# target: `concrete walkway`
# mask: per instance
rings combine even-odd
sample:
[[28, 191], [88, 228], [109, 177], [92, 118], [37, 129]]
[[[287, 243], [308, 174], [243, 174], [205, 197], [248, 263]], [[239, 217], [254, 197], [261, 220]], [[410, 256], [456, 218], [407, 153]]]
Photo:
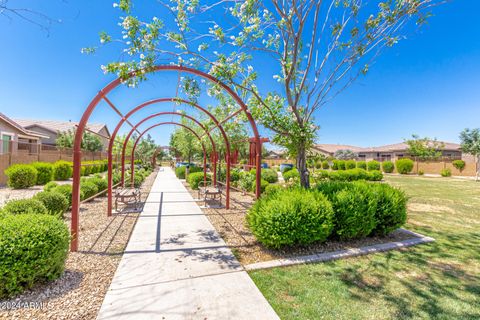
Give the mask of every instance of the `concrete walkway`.
[[157, 176], [142, 213], [139, 217], [133, 232], [98, 315], [98, 319], [243, 319], [247, 320], [256, 319], [279, 319], [271, 307], [220, 237], [194, 200], [170, 168], [164, 168]]

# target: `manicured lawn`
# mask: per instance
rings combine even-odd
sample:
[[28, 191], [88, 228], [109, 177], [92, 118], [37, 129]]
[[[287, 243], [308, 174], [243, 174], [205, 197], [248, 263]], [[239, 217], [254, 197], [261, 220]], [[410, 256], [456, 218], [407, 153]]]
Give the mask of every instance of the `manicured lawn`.
[[409, 206], [409, 217], [406, 228], [436, 238], [435, 242], [403, 250], [332, 262], [273, 269], [251, 272], [251, 276], [257, 285], [282, 319], [480, 319], [480, 182], [468, 181], [445, 178], [429, 178], [388, 176], [386, 181], [405, 190], [410, 197]]

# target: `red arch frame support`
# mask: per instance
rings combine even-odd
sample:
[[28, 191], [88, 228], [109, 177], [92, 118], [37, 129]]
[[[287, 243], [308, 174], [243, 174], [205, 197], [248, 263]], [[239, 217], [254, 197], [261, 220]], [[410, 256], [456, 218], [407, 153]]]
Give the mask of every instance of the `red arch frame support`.
[[[103, 99], [120, 115], [122, 114], [111, 104], [107, 98], [107, 94], [120, 85], [125, 79], [117, 78], [102, 89], [92, 100], [83, 114], [76, 131], [73, 152], [73, 175], [72, 198], [71, 235], [70, 251], [78, 251], [79, 209], [80, 211], [80, 188], [81, 166], [81, 145], [83, 134], [86, 128], [89, 119], [99, 102]], [[261, 149], [260, 136], [255, 122], [248, 108], [238, 95], [228, 86], [216, 78], [202, 71], [187, 67], [175, 65], [157, 65], [150, 72], [171, 71], [176, 71], [190, 74], [198, 76], [219, 86], [240, 106], [247, 118], [251, 126], [256, 142], [256, 196], [260, 197], [261, 163]], [[111, 148], [109, 148], [109, 166], [108, 170], [109, 180], [112, 176], [111, 155]], [[227, 161], [227, 190], [229, 190], [229, 175], [230, 163], [229, 159], [230, 155], [227, 153], [228, 158]], [[135, 73], [131, 72], [129, 78], [135, 77]], [[122, 116], [123, 121], [128, 121]], [[111, 197], [111, 192], [108, 196]]]

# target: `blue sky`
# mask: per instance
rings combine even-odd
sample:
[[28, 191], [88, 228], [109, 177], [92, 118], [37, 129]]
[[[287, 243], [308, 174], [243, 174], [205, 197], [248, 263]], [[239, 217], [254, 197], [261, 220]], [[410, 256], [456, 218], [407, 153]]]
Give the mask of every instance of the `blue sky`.
[[[463, 1], [457, 0], [435, 10], [435, 16], [430, 19], [428, 25], [390, 49], [372, 66], [368, 75], [361, 79], [340, 96], [316, 113], [316, 122], [320, 126], [319, 143], [336, 143], [369, 146], [399, 142], [413, 133], [453, 142], [458, 141], [458, 133], [465, 127], [479, 127], [480, 109], [480, 25], [474, 23], [480, 10], [480, 1], [467, 0]], [[99, 66], [118, 58], [120, 50], [114, 46], [105, 48], [93, 57], [79, 53], [81, 48], [98, 43], [98, 31], [115, 31], [119, 13], [112, 6], [112, 1], [51, 0], [47, 1], [11, 1], [19, 6], [32, 7], [62, 21], [51, 26], [49, 35], [30, 24], [17, 19], [11, 21], [0, 16], [0, 111], [13, 118], [40, 118], [78, 121], [91, 98], [105, 85], [114, 78], [110, 75], [104, 75]], [[173, 75], [162, 75], [154, 77], [136, 90], [121, 89], [110, 97], [123, 111], [133, 104], [152, 98], [163, 96], [175, 89], [176, 79]], [[119, 119], [102, 104], [92, 116], [92, 121], [105, 122], [111, 126]], [[160, 145], [168, 144], [169, 134], [173, 128], [169, 126], [152, 131], [152, 135]], [[147, 17], [156, 13], [152, 10], [141, 13]]]

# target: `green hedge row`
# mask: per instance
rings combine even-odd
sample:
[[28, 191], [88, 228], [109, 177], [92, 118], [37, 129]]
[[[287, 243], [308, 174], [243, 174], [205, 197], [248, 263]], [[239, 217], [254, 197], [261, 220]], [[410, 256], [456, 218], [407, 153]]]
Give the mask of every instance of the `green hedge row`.
[[254, 204], [247, 214], [247, 222], [252, 232], [260, 242], [269, 247], [278, 248], [287, 246], [302, 245], [324, 241], [330, 237], [345, 240], [364, 237], [371, 235], [386, 235], [403, 225], [406, 221], [406, 208], [407, 198], [403, 192], [386, 184], [362, 182], [344, 182], [324, 181], [312, 190], [297, 188], [268, 187], [265, 195]]
[[[5, 172], [8, 178], [8, 186], [15, 189], [22, 189], [31, 187], [35, 185], [44, 185], [54, 180], [63, 181], [70, 179], [73, 173], [72, 163], [60, 160], [54, 163], [36, 162], [29, 164], [15, 164], [6, 169]], [[107, 160], [100, 160], [98, 161], [87, 161], [82, 163], [81, 172], [81, 176], [87, 176], [91, 174], [103, 172], [108, 169]]]
[[312, 176], [313, 182], [318, 182], [323, 180], [344, 181], [355, 181], [359, 180], [376, 181], [380, 181], [383, 179], [383, 175], [381, 171], [376, 170], [367, 171], [363, 169], [357, 168], [356, 169], [342, 170], [333, 171], [323, 170], [316, 171]]

